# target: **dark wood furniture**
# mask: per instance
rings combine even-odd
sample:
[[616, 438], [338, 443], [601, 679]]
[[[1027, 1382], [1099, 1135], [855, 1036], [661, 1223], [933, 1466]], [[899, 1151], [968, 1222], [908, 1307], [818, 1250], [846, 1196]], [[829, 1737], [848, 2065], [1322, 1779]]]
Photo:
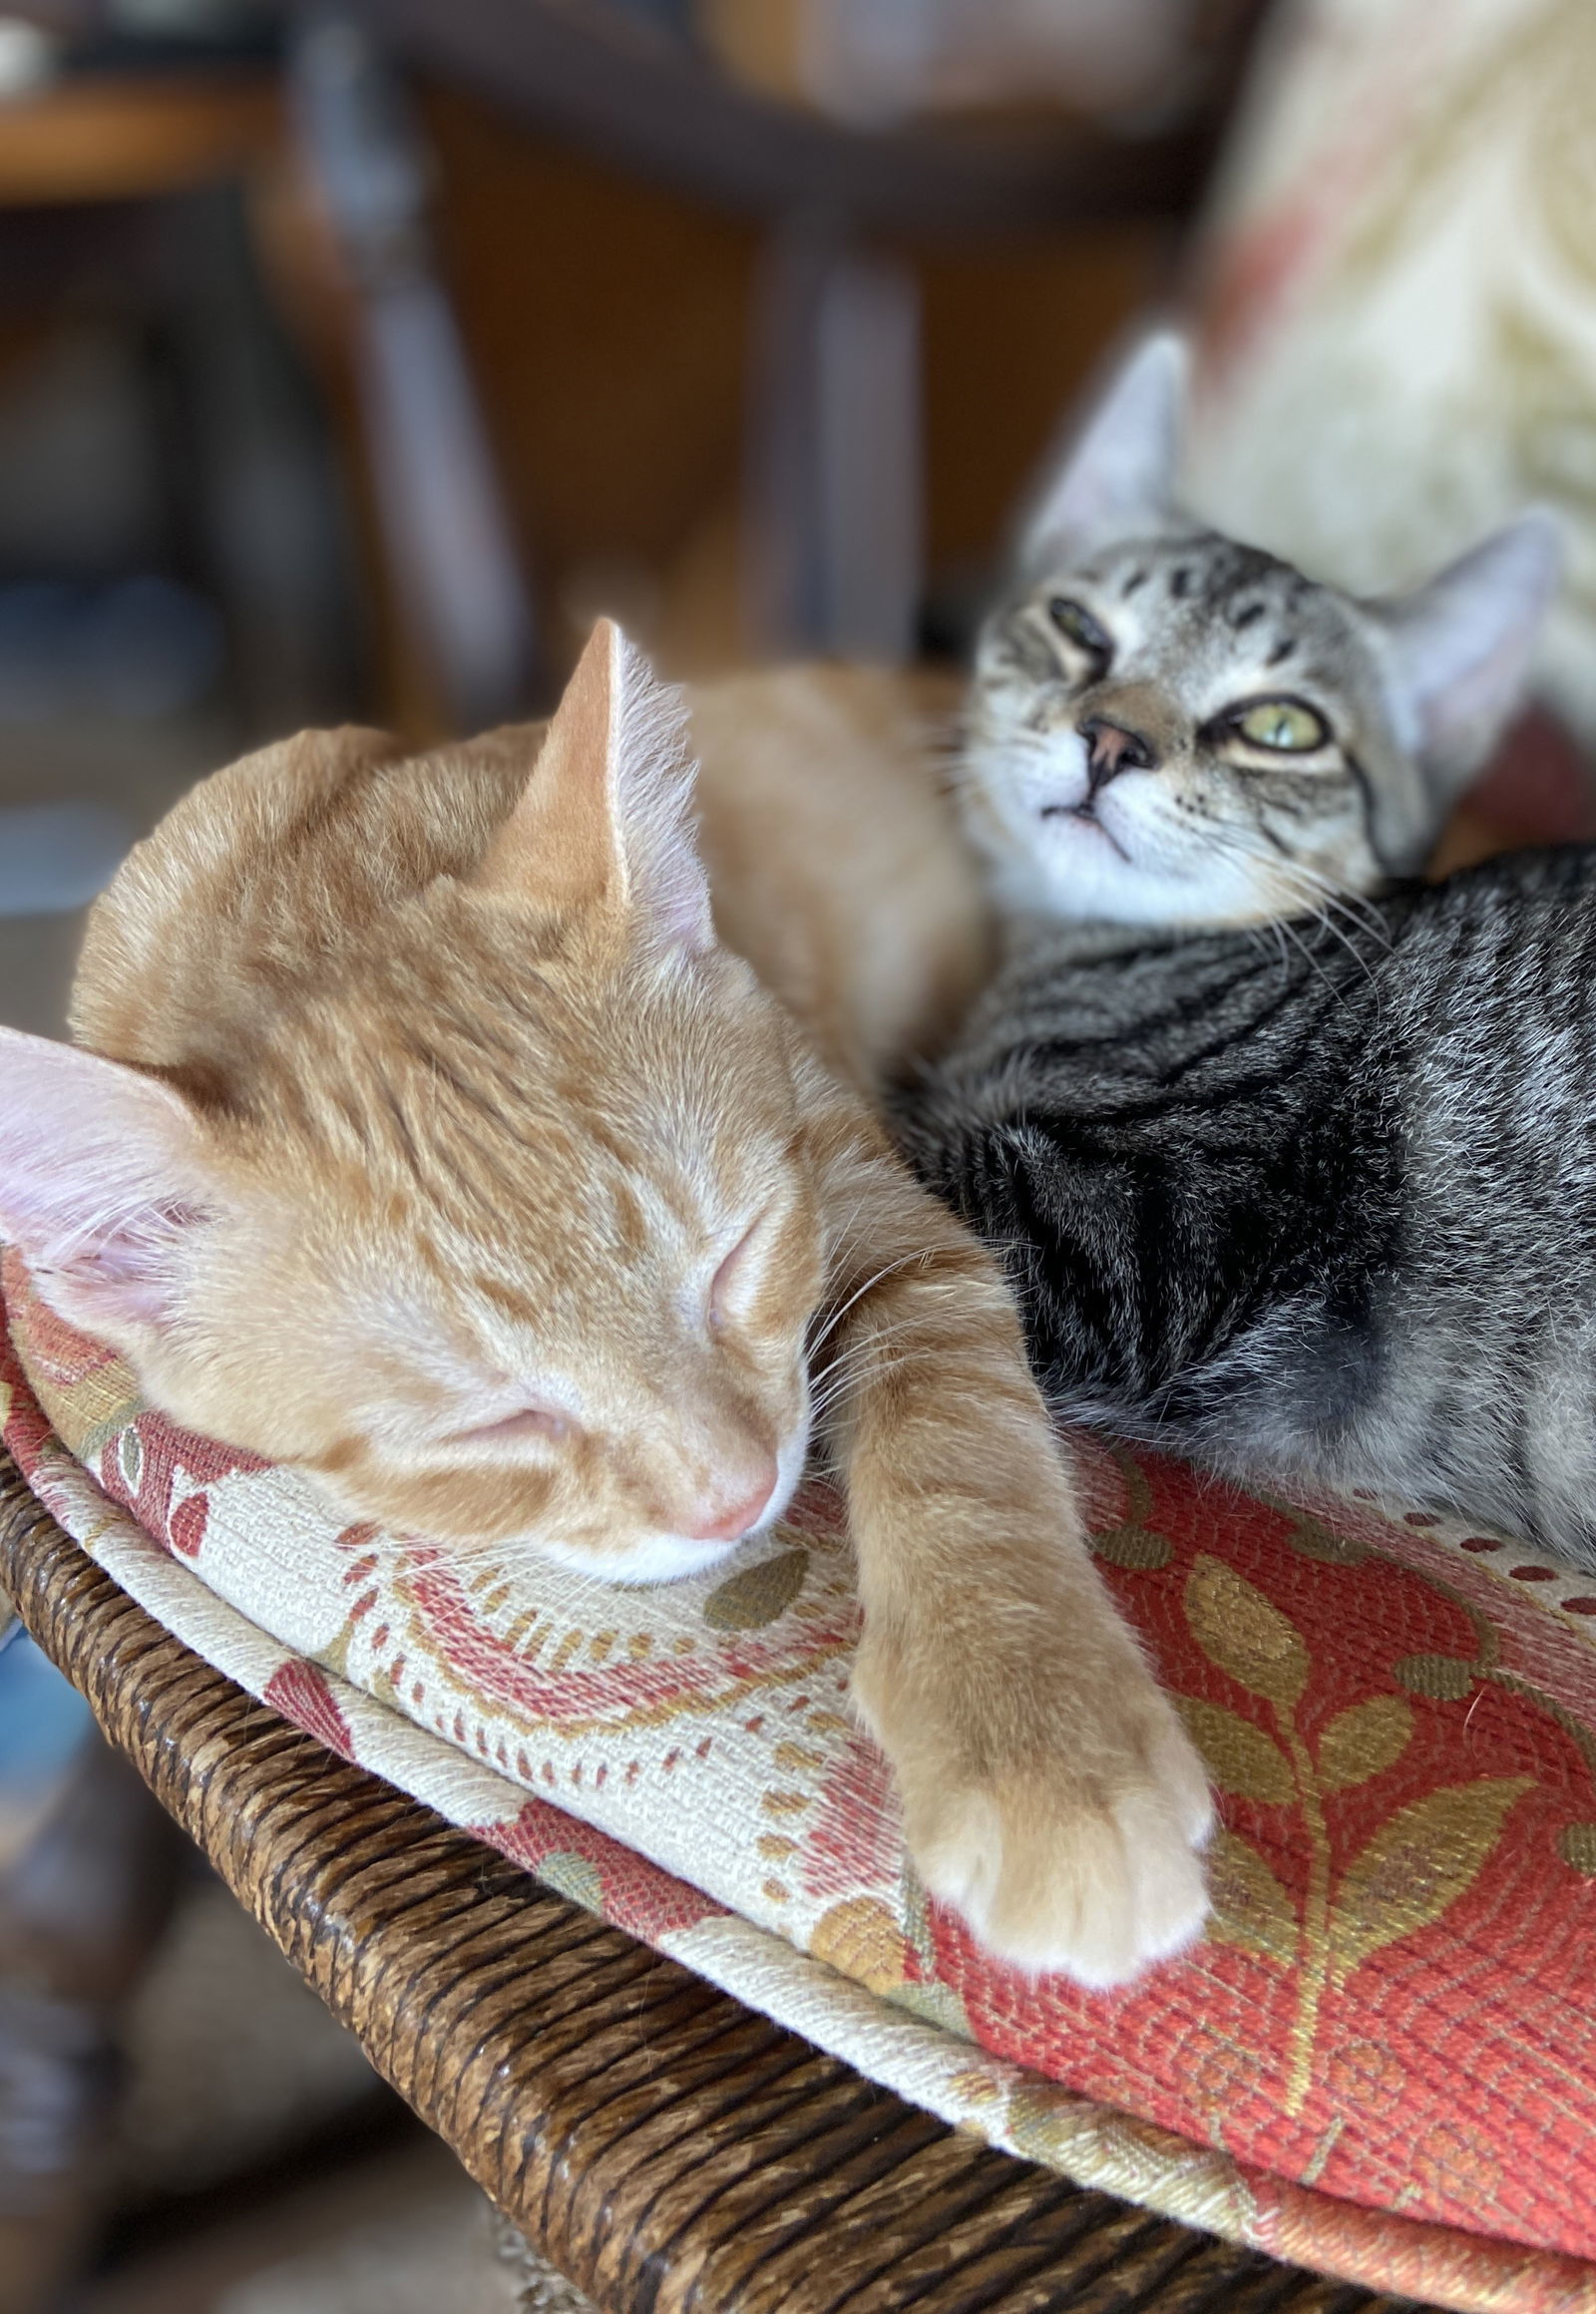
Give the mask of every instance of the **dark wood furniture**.
[[[348, 28], [362, 27], [377, 54], [474, 93], [541, 136], [566, 144], [622, 175], [755, 224], [764, 240], [748, 354], [743, 535], [746, 640], [768, 655], [843, 654], [898, 661], [912, 655], [924, 583], [924, 425], [918, 261], [936, 249], [971, 244], [1000, 252], [1082, 225], [1184, 224], [1193, 214], [1260, 11], [1260, 0], [1217, 0], [1201, 99], [1166, 131], [1120, 135], [1082, 120], [924, 125], [884, 133], [851, 129], [746, 88], [611, 0], [346, 0]], [[558, 218], [527, 216], [522, 229], [559, 231]]]
[[[80, 244], [92, 211], [102, 246], [138, 212], [217, 182], [246, 183], [256, 266], [308, 351], [338, 421], [348, 498], [359, 514], [387, 718], [430, 732], [497, 721], [557, 689], [564, 643], [538, 645], [529, 570], [558, 597], [535, 528], [518, 535], [470, 346], [434, 245], [441, 224], [426, 132], [404, 99], [410, 78], [476, 93], [496, 114], [637, 186], [753, 229], [761, 249], [742, 364], [741, 643], [779, 656], [830, 652], [891, 660], [912, 655], [926, 583], [926, 413], [922, 268], [940, 253], [976, 247], [999, 260], [1081, 228], [1180, 227], [1193, 213], [1261, 0], [1216, 0], [1206, 99], [1171, 130], [1127, 136], [1065, 119], [864, 133], [756, 94], [605, 0], [284, 0], [280, 60], [153, 73], [89, 68], [6, 108], [0, 147], [0, 270], [39, 246], [51, 274], [67, 211]], [[559, 238], [570, 220], [534, 208], [493, 221], [516, 236]], [[646, 369], [658, 350], [643, 335], [628, 358]], [[556, 335], [542, 352], [557, 367], [565, 351]]]
[[[913, 127], [888, 133], [850, 129], [743, 88], [615, 7], [582, 0], [349, 0], [391, 53], [468, 86], [546, 133], [567, 139], [613, 164], [752, 216], [773, 219], [822, 204], [847, 217], [860, 233], [920, 240], [1044, 232], [1072, 222], [1185, 215], [1195, 202], [1215, 147], [1216, 108], [1211, 105], [1172, 133], [1125, 137], [1081, 123]], [[1259, 8], [1234, 5], [1210, 75], [1214, 89], [1229, 91]]]

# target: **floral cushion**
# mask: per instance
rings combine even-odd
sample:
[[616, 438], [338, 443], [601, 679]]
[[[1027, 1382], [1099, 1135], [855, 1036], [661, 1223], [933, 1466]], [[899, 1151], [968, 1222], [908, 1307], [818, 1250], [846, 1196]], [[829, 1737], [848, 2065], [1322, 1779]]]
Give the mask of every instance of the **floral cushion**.
[[5, 1438], [43, 1500], [106, 1568], [185, 1642], [329, 1745], [405, 1787], [553, 1883], [915, 2100], [1070, 2174], [1231, 2237], [1377, 2286], [1458, 2306], [1595, 2312], [1596, 2095], [1596, 1584], [1498, 1538], [1375, 1504], [1252, 1497], [1150, 1454], [1075, 1441], [1098, 1559], [1187, 1716], [1222, 1794], [1212, 1934], [1192, 1955], [1106, 1997], [994, 1964], [908, 1874], [884, 1762], [848, 1717], [844, 1695], [858, 1614], [839, 1499], [813, 1486], [780, 1531], [747, 1545], [730, 1571], [660, 1590], [607, 1591], [553, 1567], [511, 1582], [488, 1553], [466, 1565], [425, 1541], [337, 1523], [294, 1476], [187, 1433], [141, 1407], [126, 1368], [42, 1308], [13, 1257], [5, 1275], [12, 1341], [0, 1378]]

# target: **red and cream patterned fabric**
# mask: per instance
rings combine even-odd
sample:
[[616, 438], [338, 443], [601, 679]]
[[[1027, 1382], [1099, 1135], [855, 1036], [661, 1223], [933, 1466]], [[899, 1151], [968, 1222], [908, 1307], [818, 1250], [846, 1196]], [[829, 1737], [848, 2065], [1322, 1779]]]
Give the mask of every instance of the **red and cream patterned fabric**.
[[423, 1541], [338, 1524], [295, 1478], [195, 1437], [141, 1408], [125, 1367], [43, 1310], [14, 1260], [6, 1274], [12, 1342], [0, 1379], [5, 1437], [42, 1499], [108, 1571], [189, 1645], [326, 1743], [403, 1786], [558, 1886], [920, 2103], [1089, 2183], [1318, 2268], [1457, 2307], [1596, 2314], [1596, 1585], [1499, 1539], [1376, 1505], [1252, 1497], [1151, 1455], [1076, 1441], [1098, 1556], [1202, 1744], [1222, 1795], [1212, 1936], [1192, 1955], [1108, 1997], [992, 1964], [907, 1876], [888, 1777], [844, 1706], [856, 1611], [839, 1502], [820, 1487], [720, 1575], [657, 1590], [609, 1591], [559, 1569], [458, 1561]]

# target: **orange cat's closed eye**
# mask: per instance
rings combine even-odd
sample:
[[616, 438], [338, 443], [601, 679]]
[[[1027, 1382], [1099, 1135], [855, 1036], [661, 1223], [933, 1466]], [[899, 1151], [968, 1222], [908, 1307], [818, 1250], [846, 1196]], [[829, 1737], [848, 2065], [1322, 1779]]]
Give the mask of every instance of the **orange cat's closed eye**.
[[749, 1256], [768, 1219], [762, 1214], [746, 1231], [717, 1267], [711, 1282], [708, 1299], [708, 1318], [711, 1333], [719, 1334], [742, 1313], [742, 1306], [752, 1300]]
[[551, 1409], [529, 1406], [484, 1424], [471, 1426], [449, 1433], [444, 1443], [480, 1445], [513, 1444], [537, 1440], [553, 1443], [563, 1442], [570, 1434], [572, 1425], [568, 1417]]

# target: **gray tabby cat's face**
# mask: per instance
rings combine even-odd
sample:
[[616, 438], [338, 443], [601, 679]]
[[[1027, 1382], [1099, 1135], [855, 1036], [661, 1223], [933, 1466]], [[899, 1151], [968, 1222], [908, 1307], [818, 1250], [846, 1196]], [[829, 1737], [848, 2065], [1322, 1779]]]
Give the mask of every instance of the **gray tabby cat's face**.
[[1169, 503], [1183, 366], [1174, 341], [1155, 338], [1125, 371], [1044, 499], [1026, 542], [1020, 579], [984, 627], [971, 698], [962, 784], [968, 825], [1009, 907], [1072, 918], [1152, 925], [1250, 925], [1321, 911], [1330, 893], [1368, 893], [1422, 866], [1450, 806], [1483, 757], [1513, 702], [1556, 569], [1556, 540], [1542, 518], [1529, 517], [1406, 601], [1363, 604], [1263, 554], [1184, 521]]
[[1256, 923], [1318, 907], [1326, 889], [1373, 891], [1396, 864], [1379, 853], [1368, 801], [1372, 785], [1390, 796], [1392, 825], [1421, 851], [1429, 817], [1422, 784], [1392, 730], [1377, 661], [1354, 606], [1269, 558], [1209, 533], [1125, 541], [1045, 571], [990, 619], [982, 640], [969, 720], [968, 818], [1013, 901], [1072, 916], [1147, 923]]

